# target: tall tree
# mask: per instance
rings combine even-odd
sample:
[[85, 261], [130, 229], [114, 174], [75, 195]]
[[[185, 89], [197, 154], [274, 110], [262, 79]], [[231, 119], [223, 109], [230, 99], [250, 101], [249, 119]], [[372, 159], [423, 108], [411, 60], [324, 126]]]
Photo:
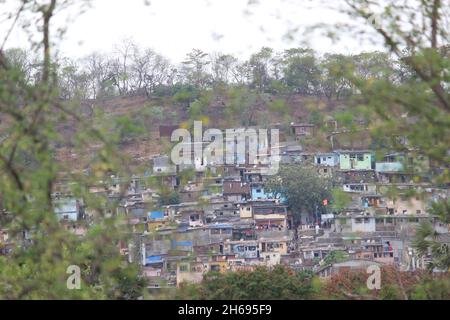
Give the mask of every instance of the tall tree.
[[198, 89], [203, 89], [208, 86], [210, 81], [210, 77], [207, 71], [207, 67], [211, 63], [208, 57], [208, 54], [198, 49], [194, 49], [186, 55], [186, 59], [182, 63], [183, 66], [182, 71], [187, 82], [193, 85]]
[[212, 79], [214, 83], [219, 83], [227, 84], [230, 82], [232, 74], [232, 69], [237, 65], [238, 59], [232, 55], [228, 54], [217, 53], [212, 55], [211, 61]]
[[90, 97], [93, 99], [114, 95], [114, 91], [113, 82], [114, 75], [111, 68], [112, 64], [110, 60], [104, 55], [96, 53], [92, 53], [81, 60], [81, 64], [82, 68], [86, 73], [89, 85]]
[[320, 79], [320, 93], [325, 96], [329, 100], [334, 99], [338, 100], [342, 97], [348, 97], [352, 92], [352, 83], [345, 77], [345, 73], [351, 63], [350, 57], [340, 54], [325, 54], [320, 62], [320, 70], [321, 74]]
[[271, 177], [267, 183], [267, 189], [276, 195], [281, 198], [285, 198], [288, 205], [292, 211], [295, 225], [297, 226], [301, 223], [317, 221], [320, 217], [320, 213], [325, 213], [326, 209], [323, 202], [324, 199], [331, 200], [331, 182], [328, 178], [323, 177], [313, 168], [295, 165], [281, 166], [279, 173], [275, 176]]
[[259, 91], [263, 92], [269, 87], [271, 79], [271, 71], [274, 53], [272, 48], [263, 47], [258, 53], [252, 54], [249, 60], [249, 66], [251, 70], [252, 81], [251, 85]]
[[317, 61], [312, 50], [297, 48], [294, 49], [285, 50], [283, 62], [284, 67], [283, 70], [283, 80], [286, 84], [289, 87], [296, 93], [304, 95], [312, 95], [317, 93], [318, 85], [320, 77], [320, 73]]

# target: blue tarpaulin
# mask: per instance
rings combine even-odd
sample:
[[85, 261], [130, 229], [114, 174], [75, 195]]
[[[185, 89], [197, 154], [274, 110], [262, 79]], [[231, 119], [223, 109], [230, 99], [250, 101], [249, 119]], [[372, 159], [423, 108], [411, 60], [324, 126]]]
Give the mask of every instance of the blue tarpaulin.
[[148, 213], [148, 218], [151, 219], [163, 219], [164, 217], [164, 212], [160, 211], [152, 211]]
[[148, 256], [146, 259], [146, 264], [149, 264], [162, 263], [163, 261], [161, 256]]

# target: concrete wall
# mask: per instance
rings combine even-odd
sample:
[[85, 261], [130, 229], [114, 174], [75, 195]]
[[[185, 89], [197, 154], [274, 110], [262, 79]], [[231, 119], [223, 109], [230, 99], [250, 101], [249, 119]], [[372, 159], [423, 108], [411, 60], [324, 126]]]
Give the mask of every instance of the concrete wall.
[[[372, 169], [372, 155], [369, 153], [354, 152], [354, 153], [344, 153], [340, 154], [339, 158], [340, 168], [342, 170], [368, 170]], [[362, 160], [360, 157], [358, 160], [358, 155], [362, 155]], [[353, 154], [356, 156], [352, 159], [351, 157]]]
[[174, 174], [176, 171], [176, 167], [172, 165], [164, 165], [158, 166], [160, 165], [157, 165], [153, 166], [153, 171], [154, 173], [165, 174], [163, 173], [170, 174]]
[[64, 212], [62, 213], [58, 213], [57, 215], [59, 220], [77, 221], [78, 219], [78, 212]]
[[335, 154], [319, 154], [314, 157], [314, 163], [318, 165], [327, 166], [336, 166], [339, 162], [339, 156]]
[[376, 228], [375, 218], [373, 217], [363, 217], [353, 218], [353, 216], [351, 220], [352, 226], [352, 232], [375, 232]]
[[376, 191], [376, 185], [363, 184], [359, 183], [358, 184], [354, 183], [355, 184], [344, 184], [343, 187], [343, 191], [347, 192], [358, 193], [375, 193]]
[[378, 172], [395, 172], [403, 170], [403, 164], [400, 162], [377, 162], [375, 165], [375, 170]]
[[264, 252], [266, 253], [261, 253], [260, 256], [264, 261], [266, 266], [274, 266], [280, 264], [281, 260], [281, 254], [278, 252]]
[[259, 244], [260, 252], [263, 253], [272, 253], [287, 254], [288, 248], [288, 243], [285, 241], [261, 241]]
[[386, 204], [388, 208], [394, 209], [394, 215], [403, 215], [408, 214], [406, 215], [427, 214], [427, 201], [422, 200], [414, 197], [410, 197], [409, 199], [403, 199], [399, 198], [395, 200], [389, 199], [386, 200]]
[[249, 205], [242, 205], [240, 208], [240, 218], [243, 219], [248, 219], [253, 217], [252, 211], [252, 207]]
[[238, 202], [243, 200], [243, 199], [242, 195], [230, 194], [226, 194], [225, 196], [224, 194], [224, 199], [225, 197], [226, 201], [234, 202]]
[[[203, 272], [193, 271], [191, 271], [189, 262], [185, 264], [181, 263], [177, 265], [177, 277], [176, 281], [178, 286], [182, 283], [184, 282], [189, 283], [200, 283], [203, 279]], [[181, 271], [180, 268], [182, 266], [186, 266], [188, 270], [186, 271]]]

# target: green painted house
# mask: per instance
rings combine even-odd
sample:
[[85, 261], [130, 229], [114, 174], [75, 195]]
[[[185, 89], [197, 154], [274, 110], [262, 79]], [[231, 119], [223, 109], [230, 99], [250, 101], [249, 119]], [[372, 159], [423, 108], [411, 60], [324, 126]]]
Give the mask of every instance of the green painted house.
[[362, 150], [354, 151], [340, 150], [336, 151], [339, 155], [339, 162], [341, 170], [370, 170], [374, 169], [375, 165], [375, 160], [374, 156], [370, 150]]

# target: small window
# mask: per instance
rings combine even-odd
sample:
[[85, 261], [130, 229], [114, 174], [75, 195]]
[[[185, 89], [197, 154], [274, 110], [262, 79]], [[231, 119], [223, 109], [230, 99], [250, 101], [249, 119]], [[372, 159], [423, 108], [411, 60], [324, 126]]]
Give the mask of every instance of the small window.
[[416, 210], [416, 214], [421, 214], [421, 210]]
[[180, 265], [180, 269], [179, 267], [180, 272], [187, 272], [188, 270], [188, 265]]
[[358, 154], [357, 156], [357, 160], [360, 161], [364, 161], [364, 155], [362, 154]]
[[220, 265], [211, 265], [211, 271], [220, 271]]

